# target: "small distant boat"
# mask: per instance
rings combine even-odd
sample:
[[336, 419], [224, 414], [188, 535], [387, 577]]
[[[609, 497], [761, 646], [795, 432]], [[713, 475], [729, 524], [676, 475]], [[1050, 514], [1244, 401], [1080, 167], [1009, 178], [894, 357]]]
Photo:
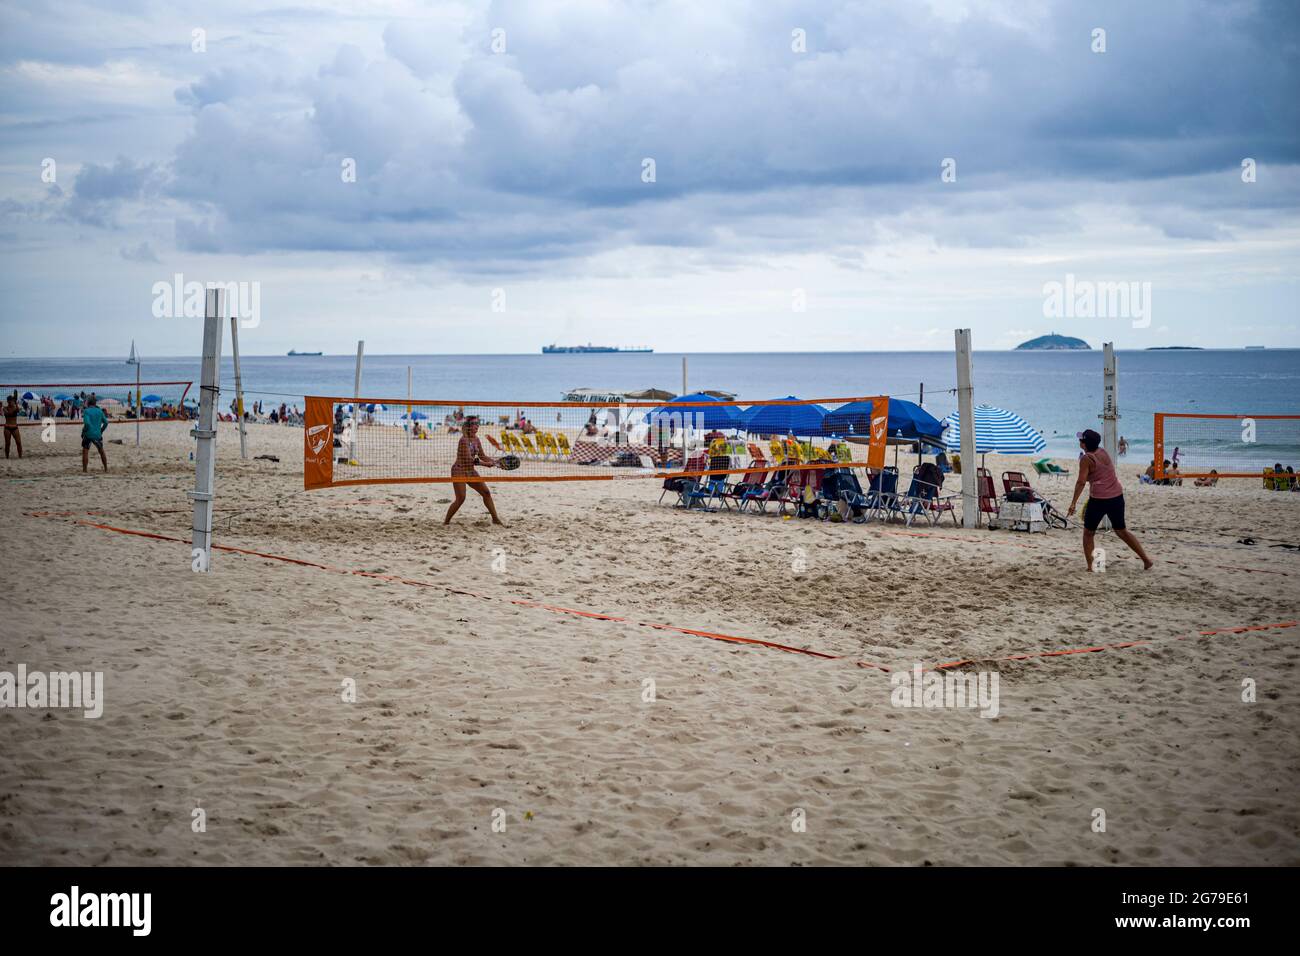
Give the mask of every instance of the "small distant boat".
[[600, 353], [652, 353], [654, 349], [646, 347], [625, 347], [597, 346], [590, 343], [585, 345], [563, 346], [553, 344], [542, 347], [542, 354]]
[[1260, 345], [1244, 346], [1245, 350], [1263, 350], [1267, 347]]
[[320, 351], [310, 352], [291, 350], [286, 354], [290, 357], [305, 357], [322, 356], [323, 352]]

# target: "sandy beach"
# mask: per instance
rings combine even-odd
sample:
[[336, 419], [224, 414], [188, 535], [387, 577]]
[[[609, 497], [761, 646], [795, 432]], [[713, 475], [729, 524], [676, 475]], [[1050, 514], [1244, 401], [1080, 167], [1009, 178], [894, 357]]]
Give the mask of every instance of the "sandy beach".
[[[668, 508], [656, 480], [503, 485], [496, 494], [507, 528], [493, 528], [474, 494], [449, 529], [441, 525], [451, 487], [431, 484], [302, 491], [301, 430], [251, 425], [249, 452], [281, 459], [239, 461], [234, 425], [220, 426], [216, 543], [327, 567], [218, 550], [210, 575], [190, 572], [189, 425], [150, 424], [138, 450], [130, 428], [109, 429], [110, 473], [81, 475], [76, 428], [61, 428], [55, 446], [26, 429], [29, 458], [0, 462], [0, 554], [7, 580], [0, 669], [103, 671], [103, 717], [65, 710], [0, 709], [0, 857], [13, 864], [903, 864], [1300, 864], [1300, 709], [1296, 705], [1300, 626], [1227, 633], [1226, 629], [1295, 622], [1300, 614], [1300, 557], [1274, 544], [1300, 542], [1300, 495], [1266, 492], [1257, 480], [1225, 481], [1215, 488], [1139, 486], [1137, 460], [1121, 464], [1131, 525], [1158, 563], [1148, 574], [1112, 534], [1098, 538], [1108, 557], [1105, 574], [1085, 574], [1077, 530], [1035, 535], [876, 523], [860, 526]], [[1032, 655], [969, 666], [999, 676], [1000, 713], [893, 706], [890, 675], [915, 665]], [[833, 660], [646, 625], [664, 625], [812, 650]], [[1035, 478], [1035, 486], [1064, 510], [1071, 485]], [[1056, 657], [1034, 654], [1131, 642], [1139, 645]], [[179, 543], [95, 528], [94, 524], [182, 539]], [[994, 474], [1026, 461], [989, 458]]]

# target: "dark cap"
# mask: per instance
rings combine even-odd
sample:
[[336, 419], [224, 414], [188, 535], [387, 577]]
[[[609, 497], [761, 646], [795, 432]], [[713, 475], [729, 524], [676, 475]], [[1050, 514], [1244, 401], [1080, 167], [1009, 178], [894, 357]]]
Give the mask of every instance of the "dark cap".
[[1100, 445], [1102, 440], [1101, 435], [1094, 430], [1089, 429], [1076, 433], [1076, 437], [1084, 443], [1085, 447], [1088, 451], [1095, 451]]

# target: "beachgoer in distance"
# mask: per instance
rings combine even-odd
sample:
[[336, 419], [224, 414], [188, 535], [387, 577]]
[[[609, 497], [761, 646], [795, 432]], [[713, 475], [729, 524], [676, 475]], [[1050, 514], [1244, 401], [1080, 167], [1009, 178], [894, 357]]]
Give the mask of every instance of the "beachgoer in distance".
[[11, 442], [15, 442], [17, 447], [17, 456], [20, 460], [23, 456], [21, 437], [21, 431], [18, 425], [20, 410], [16, 389], [6, 400], [3, 411], [4, 417], [4, 451], [6, 460], [10, 457], [10, 450]]
[[88, 470], [88, 456], [90, 445], [94, 444], [98, 450], [104, 472], [108, 470], [107, 458], [103, 444], [103, 432], [109, 422], [106, 415], [98, 406], [96, 396], [92, 393], [87, 400], [87, 404], [82, 416], [83, 425], [81, 437], [82, 449], [82, 465], [83, 473]]
[[1121, 457], [1126, 455], [1128, 450], [1128, 443], [1125, 437], [1121, 436], [1118, 443], [1118, 453]]
[[1106, 451], [1100, 447], [1102, 437], [1095, 431], [1091, 429], [1078, 433], [1080, 445], [1084, 452], [1080, 460], [1080, 468], [1068, 514], [1073, 517], [1079, 499], [1085, 487], [1090, 485], [1090, 496], [1083, 516], [1084, 522], [1083, 546], [1088, 570], [1092, 571], [1095, 533], [1103, 517], [1108, 517], [1115, 533], [1143, 562], [1144, 570], [1149, 570], [1153, 564], [1137, 538], [1126, 529], [1123, 489], [1112, 461]]
[[[458, 443], [456, 459], [451, 469], [451, 477], [480, 477], [474, 466], [481, 464], [488, 467], [496, 467], [499, 461], [487, 456], [477, 435], [479, 423], [477, 417], [471, 416], [464, 420], [464, 432]], [[486, 483], [479, 481], [457, 481], [453, 483], [454, 499], [446, 513], [444, 524], [448, 524], [465, 501], [467, 485], [481, 495], [494, 525], [503, 525], [497, 514], [491, 492]]]

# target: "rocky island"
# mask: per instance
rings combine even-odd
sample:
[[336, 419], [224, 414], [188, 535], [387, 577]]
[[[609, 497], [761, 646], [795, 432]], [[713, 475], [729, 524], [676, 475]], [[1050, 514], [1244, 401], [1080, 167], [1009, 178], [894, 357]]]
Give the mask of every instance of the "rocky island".
[[1091, 346], [1082, 339], [1051, 333], [1025, 342], [1017, 346], [1017, 350], [1090, 350]]

